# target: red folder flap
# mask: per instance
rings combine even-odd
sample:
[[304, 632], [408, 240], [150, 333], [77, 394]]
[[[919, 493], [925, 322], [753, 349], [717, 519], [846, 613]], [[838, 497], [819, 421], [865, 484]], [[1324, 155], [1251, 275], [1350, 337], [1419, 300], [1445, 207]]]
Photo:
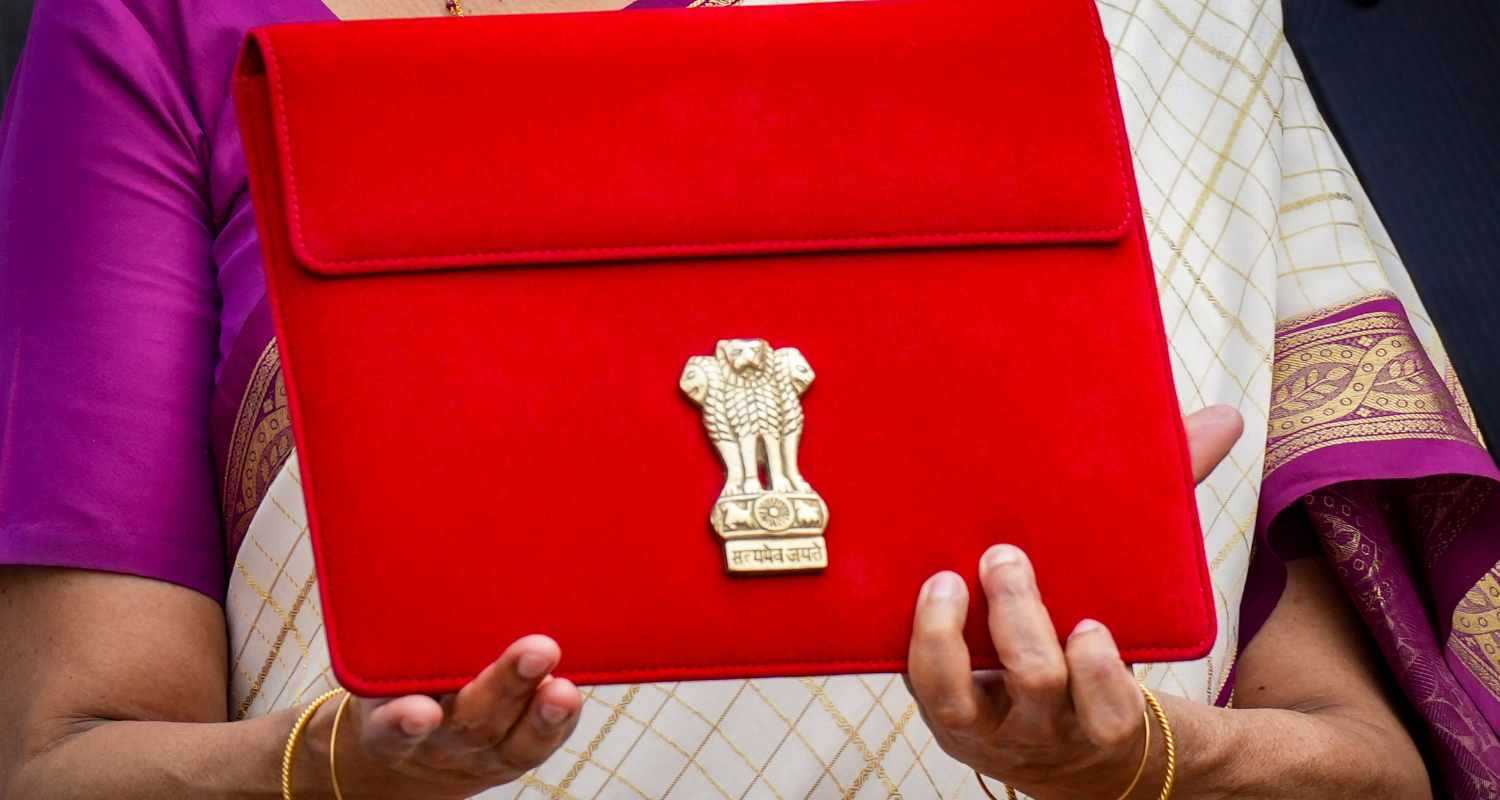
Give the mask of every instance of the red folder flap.
[[[1074, 2], [1071, 13], [1039, 13], [1040, 3], [905, 2], [870, 6], [831, 3], [796, 9], [745, 8], [726, 13], [552, 14], [456, 23], [432, 20], [290, 26], [257, 31], [242, 73], [264, 72], [274, 97], [271, 113], [293, 248], [307, 268], [326, 275], [441, 267], [793, 250], [1050, 241], [1111, 241], [1125, 234], [1134, 204], [1106, 49]], [[442, 46], [412, 47], [431, 38]]]
[[[1108, 55], [1091, 2], [896, 2], [280, 26], [252, 33], [236, 85], [336, 673], [345, 685], [367, 694], [455, 689], [521, 634], [547, 632], [563, 643], [563, 674], [587, 682], [901, 670], [912, 604], [923, 578], [944, 567], [970, 576], [988, 544], [1012, 541], [1031, 553], [1060, 631], [1087, 615], [1111, 625], [1128, 659], [1177, 661], [1206, 653], [1216, 631], [1180, 422]], [[687, 358], [713, 355], [718, 340], [744, 337], [801, 349], [817, 376], [804, 398], [803, 472], [828, 505], [826, 570], [770, 577], [731, 575], [709, 518], [725, 476], [698, 409], [678, 388]], [[991, 666], [978, 592], [968, 634], [979, 666]]]

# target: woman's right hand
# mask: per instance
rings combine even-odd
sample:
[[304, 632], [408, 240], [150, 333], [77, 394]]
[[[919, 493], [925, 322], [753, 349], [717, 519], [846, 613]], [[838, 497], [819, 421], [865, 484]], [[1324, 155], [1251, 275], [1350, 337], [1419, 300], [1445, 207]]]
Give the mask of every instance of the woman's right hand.
[[[559, 646], [549, 637], [534, 635], [519, 639], [477, 677], [457, 693], [436, 698], [420, 694], [384, 699], [352, 698], [338, 729], [337, 771], [340, 787], [345, 798], [467, 798], [484, 790], [514, 781], [546, 760], [566, 740], [576, 725], [584, 698], [572, 682], [549, 675], [561, 659]], [[322, 766], [326, 769], [327, 747], [338, 700], [321, 707], [309, 739], [320, 743]]]

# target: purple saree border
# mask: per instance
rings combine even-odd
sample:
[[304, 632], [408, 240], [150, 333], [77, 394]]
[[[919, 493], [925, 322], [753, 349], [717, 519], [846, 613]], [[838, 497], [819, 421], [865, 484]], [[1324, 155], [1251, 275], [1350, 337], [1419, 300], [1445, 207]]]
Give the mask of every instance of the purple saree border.
[[1445, 475], [1460, 475], [1480, 477], [1500, 482], [1500, 474], [1486, 451], [1472, 444], [1456, 442], [1419, 440], [1398, 442], [1357, 442], [1341, 444], [1304, 455], [1264, 479], [1257, 526], [1259, 534], [1266, 533], [1276, 513], [1290, 507], [1310, 493], [1329, 486], [1354, 480], [1413, 480]]
[[210, 412], [210, 427], [214, 450], [216, 473], [222, 481], [229, 456], [229, 443], [244, 400], [244, 395], [265, 352], [275, 339], [274, 322], [267, 297], [262, 293], [240, 329], [221, 368], [221, 377], [213, 397]]
[[294, 450], [287, 399], [268, 301], [263, 296], [251, 311], [231, 349], [211, 405], [210, 420], [226, 557], [226, 569], [231, 569], [250, 524], [273, 480]]
[[[1256, 546], [1241, 608], [1240, 648], [1248, 644], [1275, 607], [1285, 583], [1284, 559], [1321, 555], [1329, 563], [1410, 708], [1423, 722], [1418, 734], [1445, 795], [1466, 800], [1500, 796], [1500, 700], [1463, 661], [1450, 638], [1454, 608], [1500, 560], [1500, 473], [1461, 413], [1460, 399], [1445, 385], [1414, 334], [1399, 300], [1384, 294], [1284, 325], [1277, 332], [1266, 464], [1256, 524]], [[1219, 700], [1227, 704], [1233, 688], [1233, 674]]]
[[[1411, 479], [1446, 474], [1474, 475], [1500, 481], [1500, 472], [1491, 456], [1478, 442], [1457, 408], [1457, 401], [1443, 386], [1442, 391], [1451, 405], [1441, 412], [1455, 426], [1467, 431], [1467, 436], [1450, 440], [1424, 438], [1344, 443], [1306, 453], [1283, 464], [1269, 465], [1263, 483], [1257, 526], [1258, 532], [1264, 532], [1275, 514], [1317, 488], [1348, 480], [1373, 479]], [[1381, 296], [1305, 321], [1294, 321], [1277, 331], [1278, 345], [1306, 332], [1328, 328], [1376, 313], [1390, 314], [1399, 318], [1409, 332], [1410, 326], [1404, 307], [1395, 297]], [[1419, 357], [1430, 369], [1431, 363], [1423, 353]], [[1276, 440], [1273, 430], [1268, 449]]]

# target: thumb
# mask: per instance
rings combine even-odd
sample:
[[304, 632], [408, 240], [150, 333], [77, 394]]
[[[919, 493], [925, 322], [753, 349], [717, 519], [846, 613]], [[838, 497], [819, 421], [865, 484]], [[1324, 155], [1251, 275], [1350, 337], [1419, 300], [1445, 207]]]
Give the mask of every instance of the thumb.
[[415, 750], [443, 721], [442, 706], [433, 698], [423, 695], [409, 695], [395, 698], [381, 699], [357, 698], [361, 741], [367, 753], [388, 762], [401, 760]]
[[1226, 456], [1243, 432], [1243, 421], [1237, 410], [1227, 405], [1217, 405], [1207, 407], [1187, 416], [1184, 421], [1195, 483], [1201, 483]]

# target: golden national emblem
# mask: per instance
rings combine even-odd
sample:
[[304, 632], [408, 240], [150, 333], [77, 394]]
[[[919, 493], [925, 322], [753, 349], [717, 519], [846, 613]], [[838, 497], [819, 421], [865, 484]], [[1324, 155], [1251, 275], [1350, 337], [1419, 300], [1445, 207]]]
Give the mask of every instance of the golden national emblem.
[[827, 566], [828, 556], [823, 533], [828, 523], [828, 506], [800, 473], [797, 456], [804, 424], [801, 397], [816, 377], [808, 362], [796, 348], [773, 348], [763, 339], [727, 339], [718, 342], [714, 355], [690, 357], [680, 379], [680, 388], [702, 408], [705, 427], [725, 466], [726, 482], [710, 515], [711, 525], [724, 541], [728, 569], [732, 572], [760, 573], [817, 570]]

